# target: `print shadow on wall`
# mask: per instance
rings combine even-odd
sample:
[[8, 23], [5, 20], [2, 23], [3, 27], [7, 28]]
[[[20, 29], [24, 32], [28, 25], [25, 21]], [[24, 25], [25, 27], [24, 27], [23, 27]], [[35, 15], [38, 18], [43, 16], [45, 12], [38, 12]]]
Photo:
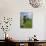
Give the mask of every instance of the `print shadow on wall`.
[[20, 12], [20, 28], [32, 28], [32, 20], [33, 16], [32, 12]]

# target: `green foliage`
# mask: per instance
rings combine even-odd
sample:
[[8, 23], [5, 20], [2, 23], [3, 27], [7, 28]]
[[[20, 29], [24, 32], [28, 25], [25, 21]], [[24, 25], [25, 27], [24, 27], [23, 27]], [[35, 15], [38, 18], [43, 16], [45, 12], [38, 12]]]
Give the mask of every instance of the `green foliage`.
[[26, 19], [26, 22], [22, 24], [24, 25], [22, 25], [20, 23], [20, 27], [23, 28], [32, 28], [32, 19]]

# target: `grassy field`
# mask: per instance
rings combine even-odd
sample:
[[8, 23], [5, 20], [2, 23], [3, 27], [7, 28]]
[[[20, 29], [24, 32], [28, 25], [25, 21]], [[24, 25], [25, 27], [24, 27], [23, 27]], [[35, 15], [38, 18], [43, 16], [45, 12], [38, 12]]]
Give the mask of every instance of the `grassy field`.
[[20, 27], [23, 28], [32, 28], [32, 19], [28, 19], [30, 20], [26, 20], [25, 24], [24, 22], [22, 26], [20, 23]]

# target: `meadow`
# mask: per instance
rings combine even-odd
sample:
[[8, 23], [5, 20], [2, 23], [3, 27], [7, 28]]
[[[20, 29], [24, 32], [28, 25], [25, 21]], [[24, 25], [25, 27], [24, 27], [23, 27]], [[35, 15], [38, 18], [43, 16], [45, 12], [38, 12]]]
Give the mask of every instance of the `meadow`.
[[22, 26], [20, 23], [20, 27], [23, 28], [32, 28], [32, 19], [26, 19], [26, 20], [25, 24], [24, 21]]

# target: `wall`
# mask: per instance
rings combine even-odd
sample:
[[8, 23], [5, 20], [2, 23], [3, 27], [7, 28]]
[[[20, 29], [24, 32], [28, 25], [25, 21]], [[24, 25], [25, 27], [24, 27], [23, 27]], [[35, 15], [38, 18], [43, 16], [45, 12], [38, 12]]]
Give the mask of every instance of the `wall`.
[[[17, 39], [22, 40], [26, 40], [30, 38], [28, 37], [32, 37], [35, 33], [36, 34], [38, 39], [40, 40], [44, 40], [45, 39], [44, 36], [44, 31], [45, 27], [44, 29], [45, 25], [45, 16], [43, 15], [46, 15], [45, 11], [46, 13], [46, 8], [45, 10], [44, 6], [45, 8], [44, 3], [43, 5], [44, 7], [36, 8], [31, 7], [28, 0], [0, 0], [0, 18], [4, 16], [8, 17], [12, 17], [13, 19], [12, 25], [10, 31], [7, 32], [11, 35], [9, 36], [12, 37], [14, 39], [19, 40]], [[18, 14], [22, 11], [28, 11], [33, 12], [33, 28], [31, 29], [20, 29], [20, 24], [19, 26], [20, 22], [20, 14]], [[0, 37], [0, 39], [4, 39], [4, 37], [2, 37], [4, 35], [1, 34], [1, 33], [5, 34], [1, 31], [0, 30], [0, 34], [1, 36]]]

